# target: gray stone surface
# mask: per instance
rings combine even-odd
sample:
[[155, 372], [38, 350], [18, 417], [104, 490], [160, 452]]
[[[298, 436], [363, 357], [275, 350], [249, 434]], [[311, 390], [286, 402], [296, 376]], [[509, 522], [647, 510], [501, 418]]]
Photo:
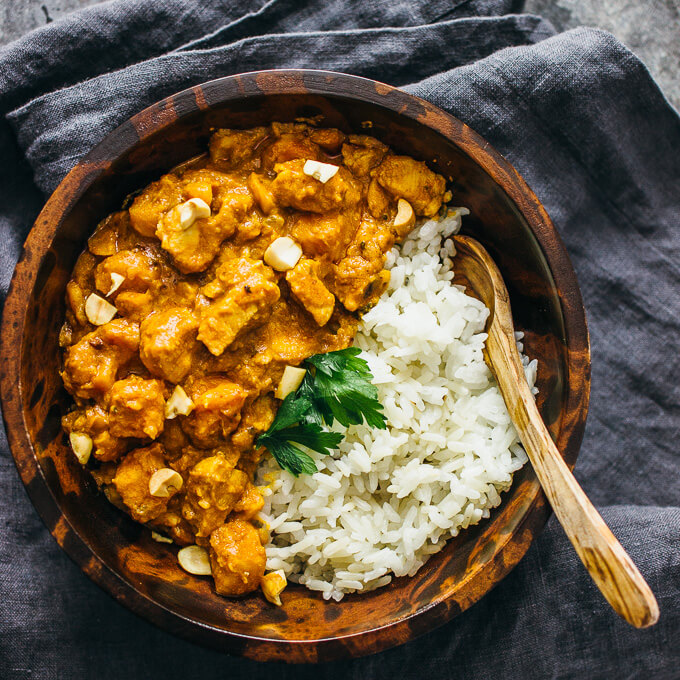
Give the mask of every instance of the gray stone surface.
[[604, 29], [615, 35], [645, 63], [667, 97], [676, 108], [680, 111], [680, 0], [526, 0], [526, 11], [541, 15], [550, 20], [557, 29], [564, 30], [582, 25]]
[[[540, 14], [552, 21], [556, 28], [564, 30], [581, 25], [591, 26], [610, 31], [644, 61], [670, 101], [680, 110], [680, 0], [526, 0], [526, 11]], [[72, 10], [94, 4], [102, 0], [0, 0], [0, 45], [15, 39], [30, 30], [62, 17]]]

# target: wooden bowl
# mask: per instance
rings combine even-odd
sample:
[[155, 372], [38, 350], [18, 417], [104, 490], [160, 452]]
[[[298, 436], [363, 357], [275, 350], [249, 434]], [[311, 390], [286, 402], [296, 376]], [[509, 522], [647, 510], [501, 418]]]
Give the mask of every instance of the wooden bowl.
[[521, 470], [490, 519], [461, 533], [411, 578], [397, 578], [388, 586], [364, 595], [349, 595], [340, 603], [329, 602], [299, 586], [287, 588], [282, 608], [273, 607], [258, 594], [236, 600], [216, 596], [210, 579], [190, 576], [178, 567], [174, 547], [153, 542], [148, 531], [108, 503], [73, 457], [60, 427], [60, 418], [71, 401], [59, 378], [58, 332], [63, 319], [65, 287], [76, 259], [99, 220], [119, 206], [124, 197], [182, 161], [203, 151], [213, 127], [246, 127], [319, 115], [321, 124], [374, 135], [398, 151], [422, 159], [451, 179], [455, 204], [470, 207], [464, 230], [477, 237], [496, 259], [510, 291], [516, 326], [526, 332], [526, 352], [539, 360], [539, 408], [565, 460], [573, 467], [579, 450], [588, 408], [590, 365], [588, 335], [580, 292], [567, 252], [539, 201], [511, 165], [466, 125], [427, 102], [386, 85], [366, 79], [322, 71], [287, 70], [258, 72], [215, 80], [174, 95], [146, 109], [113, 131], [66, 176], [44, 207], [30, 233], [13, 278], [4, 311], [0, 375], [3, 412], [9, 441], [20, 475], [35, 506], [55, 539], [84, 572], [125, 606], [167, 630], [212, 647], [259, 660], [314, 662], [369, 654], [405, 642], [448, 621], [482, 597], [518, 563], [549, 516], [549, 509], [530, 465]]

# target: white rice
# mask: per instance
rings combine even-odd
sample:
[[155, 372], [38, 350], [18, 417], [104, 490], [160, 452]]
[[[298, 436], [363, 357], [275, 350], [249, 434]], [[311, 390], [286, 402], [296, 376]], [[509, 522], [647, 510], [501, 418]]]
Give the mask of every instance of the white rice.
[[[513, 474], [527, 461], [497, 386], [481, 354], [487, 336], [483, 331], [489, 312], [483, 304], [451, 284], [454, 249], [450, 236], [457, 232], [466, 209], [456, 209], [443, 220], [425, 222], [411, 234], [401, 248], [389, 252], [387, 265], [391, 270], [391, 283], [384, 297], [364, 318], [355, 342], [370, 365], [388, 423], [387, 431], [352, 425], [333, 457], [313, 453], [319, 472], [297, 478], [282, 470], [269, 455], [260, 470], [260, 482], [269, 484], [263, 518], [270, 525], [271, 541], [266, 547], [268, 570], [283, 570], [288, 578], [337, 601], [346, 593], [371, 590], [389, 583], [393, 576], [412, 575], [455, 534], [484, 518], [501, 502], [500, 493], [510, 486]], [[533, 388], [537, 362], [524, 359], [527, 378]]]

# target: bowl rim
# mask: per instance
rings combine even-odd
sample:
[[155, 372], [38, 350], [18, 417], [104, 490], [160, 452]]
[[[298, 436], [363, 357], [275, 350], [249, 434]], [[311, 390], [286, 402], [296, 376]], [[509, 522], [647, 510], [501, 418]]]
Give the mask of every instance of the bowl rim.
[[[145, 138], [174, 124], [179, 118], [234, 100], [273, 95], [319, 95], [367, 102], [413, 120], [440, 133], [474, 161], [504, 189], [528, 224], [549, 266], [559, 297], [570, 368], [575, 362], [581, 373], [576, 389], [567, 391], [565, 409], [578, 409], [584, 416], [569, 425], [562, 454], [572, 469], [576, 460], [585, 428], [590, 388], [590, 348], [585, 312], [578, 283], [565, 246], [540, 201], [512, 165], [483, 138], [458, 119], [429, 102], [397, 88], [371, 79], [332, 71], [308, 69], [277, 69], [251, 72], [214, 79], [173, 94], [140, 111], [110, 132], [66, 174], [45, 204], [28, 235], [10, 284], [2, 315], [0, 339], [0, 393], [7, 440], [17, 468], [30, 499], [52, 536], [85, 574], [113, 598], [138, 615], [168, 631], [215, 648], [260, 660], [312, 661], [338, 659], [348, 655], [347, 639], [366, 638], [356, 655], [374, 653], [399, 644], [438, 627], [472, 605], [496, 584], [490, 584], [483, 593], [471, 593], [461, 608], [445, 608], [438, 617], [422, 617], [424, 613], [445, 605], [446, 597], [388, 624], [346, 635], [316, 639], [277, 639], [226, 631], [187, 617], [160, 604], [104, 564], [65, 517], [43, 474], [23, 419], [21, 373], [25, 316], [39, 269], [62, 220], [93, 182], [120, 156]], [[543, 492], [539, 490], [513, 532], [483, 569], [496, 568], [499, 583], [518, 564], [552, 513]], [[532, 538], [519, 544], [498, 563], [510, 540], [528, 530]], [[292, 659], [287, 657], [295, 646], [306, 651]], [[411, 112], [415, 101], [419, 114]]]

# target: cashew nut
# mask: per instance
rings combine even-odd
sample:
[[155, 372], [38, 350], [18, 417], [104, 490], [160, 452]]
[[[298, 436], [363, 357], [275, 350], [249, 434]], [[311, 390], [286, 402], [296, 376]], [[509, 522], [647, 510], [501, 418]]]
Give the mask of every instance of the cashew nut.
[[107, 297], [114, 293], [121, 285], [125, 281], [125, 277], [115, 272], [111, 272], [110, 276], [112, 284], [109, 290], [106, 294]]
[[307, 160], [303, 167], [303, 173], [316, 179], [324, 184], [330, 180], [339, 170], [339, 166], [334, 165], [311, 160]]
[[210, 217], [211, 213], [211, 208], [202, 198], [192, 198], [178, 206], [179, 225], [181, 229], [186, 230], [198, 219]]
[[398, 228], [407, 227], [412, 227], [415, 223], [415, 215], [411, 205], [406, 200], [399, 198], [397, 206], [397, 213], [394, 220], [394, 226]]
[[93, 442], [90, 436], [86, 434], [73, 432], [69, 434], [69, 438], [72, 449], [79, 462], [84, 465], [88, 462], [93, 446]]
[[172, 544], [173, 540], [172, 539], [161, 534], [155, 531], [152, 531], [151, 534], [152, 539], [157, 542], [161, 543], [165, 543]]
[[149, 491], [152, 496], [163, 498], [169, 497], [181, 489], [183, 484], [183, 479], [179, 473], [169, 468], [162, 468], [154, 473], [149, 480]]
[[112, 320], [117, 313], [117, 308], [95, 293], [92, 293], [87, 299], [85, 303], [85, 313], [89, 321], [94, 325], [99, 326], [107, 323]]
[[192, 545], [180, 549], [177, 556], [180, 566], [186, 571], [191, 574], [198, 575], [211, 575], [212, 571], [209, 556], [206, 550], [196, 545]]
[[277, 271], [286, 271], [292, 269], [298, 262], [302, 255], [302, 251], [298, 244], [292, 239], [286, 236], [277, 238], [269, 245], [264, 254], [264, 262]]
[[188, 415], [194, 410], [194, 403], [187, 395], [184, 389], [179, 385], [177, 385], [165, 405], [165, 419], [173, 419], [178, 415]]
[[264, 575], [261, 582], [261, 589], [266, 599], [273, 604], [281, 607], [282, 601], [281, 603], [280, 595], [287, 585], [287, 581], [283, 570], [278, 570]]
[[286, 366], [283, 375], [275, 392], [275, 397], [282, 400], [292, 392], [296, 391], [302, 382], [306, 373], [306, 369], [290, 366]]

